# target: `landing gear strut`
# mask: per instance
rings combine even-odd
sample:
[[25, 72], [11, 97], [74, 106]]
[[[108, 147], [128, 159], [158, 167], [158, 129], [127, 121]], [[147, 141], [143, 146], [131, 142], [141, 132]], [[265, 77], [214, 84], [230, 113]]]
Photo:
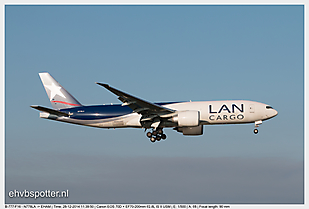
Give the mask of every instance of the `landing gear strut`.
[[163, 133], [163, 129], [161, 128], [156, 129], [158, 130], [154, 130], [151, 132], [147, 132], [146, 136], [151, 139], [149, 140], [154, 143], [156, 141], [160, 141], [162, 139], [164, 140], [168, 137]]

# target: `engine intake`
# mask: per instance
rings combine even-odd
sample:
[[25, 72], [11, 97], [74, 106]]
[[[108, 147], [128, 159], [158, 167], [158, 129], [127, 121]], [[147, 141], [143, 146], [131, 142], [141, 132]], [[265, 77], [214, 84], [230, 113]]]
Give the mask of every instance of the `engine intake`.
[[187, 111], [180, 111], [178, 112], [178, 116], [173, 118], [173, 122], [177, 122], [179, 127], [192, 127], [199, 126], [200, 120], [200, 112], [195, 110], [189, 110]]

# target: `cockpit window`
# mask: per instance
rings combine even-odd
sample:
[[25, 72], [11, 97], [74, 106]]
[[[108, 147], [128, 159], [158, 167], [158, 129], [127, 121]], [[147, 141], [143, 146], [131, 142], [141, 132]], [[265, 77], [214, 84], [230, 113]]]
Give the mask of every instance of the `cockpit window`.
[[274, 109], [270, 106], [266, 106], [266, 109]]

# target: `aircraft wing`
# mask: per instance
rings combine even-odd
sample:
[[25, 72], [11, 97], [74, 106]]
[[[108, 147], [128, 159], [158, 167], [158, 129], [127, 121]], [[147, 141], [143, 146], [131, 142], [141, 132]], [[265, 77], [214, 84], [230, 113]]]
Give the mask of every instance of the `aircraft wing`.
[[162, 115], [170, 114], [175, 112], [175, 110], [170, 109], [141, 99], [109, 86], [108, 84], [98, 83], [97, 84], [102, 86], [113, 93], [118, 96], [118, 99], [122, 102], [123, 102], [122, 106], [129, 106], [133, 111], [143, 115], [143, 116], [148, 115]]

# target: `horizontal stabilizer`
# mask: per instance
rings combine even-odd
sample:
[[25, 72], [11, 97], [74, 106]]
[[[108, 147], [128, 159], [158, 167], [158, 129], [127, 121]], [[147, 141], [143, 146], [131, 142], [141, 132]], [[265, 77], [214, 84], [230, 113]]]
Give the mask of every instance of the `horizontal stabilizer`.
[[52, 109], [51, 109], [44, 107], [35, 105], [31, 105], [33, 106], [29, 106], [40, 111], [46, 112], [51, 114], [54, 115], [60, 116], [64, 116], [68, 117], [69, 115], [69, 114], [59, 111]]

